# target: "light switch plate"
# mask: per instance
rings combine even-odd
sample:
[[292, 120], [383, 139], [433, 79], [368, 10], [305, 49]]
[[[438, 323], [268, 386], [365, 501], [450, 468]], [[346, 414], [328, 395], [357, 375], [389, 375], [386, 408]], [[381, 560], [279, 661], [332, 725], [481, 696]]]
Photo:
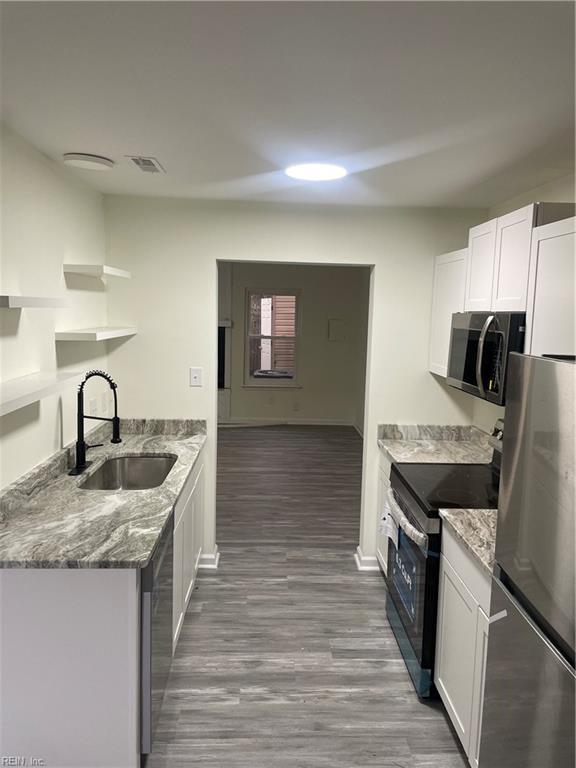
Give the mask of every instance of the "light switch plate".
[[189, 383], [190, 387], [199, 387], [203, 386], [203, 368], [198, 368], [190, 367], [190, 376]]

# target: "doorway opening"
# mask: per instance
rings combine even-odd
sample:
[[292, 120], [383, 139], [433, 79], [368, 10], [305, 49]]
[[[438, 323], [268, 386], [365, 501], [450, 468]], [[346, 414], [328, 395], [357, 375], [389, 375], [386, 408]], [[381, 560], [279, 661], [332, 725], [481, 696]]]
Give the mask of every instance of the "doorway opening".
[[[285, 539], [299, 542], [332, 529], [339, 547], [349, 552], [356, 548], [360, 526], [360, 513], [370, 286], [370, 266], [301, 265], [257, 262], [218, 262], [218, 437], [217, 540], [222, 551], [245, 538], [257, 541], [265, 528], [268, 545], [281, 547]], [[282, 525], [276, 526], [269, 510], [282, 508]], [[241, 497], [247, 493], [251, 502], [244, 504]], [[325, 488], [326, 506], [322, 499], [321, 488]]]

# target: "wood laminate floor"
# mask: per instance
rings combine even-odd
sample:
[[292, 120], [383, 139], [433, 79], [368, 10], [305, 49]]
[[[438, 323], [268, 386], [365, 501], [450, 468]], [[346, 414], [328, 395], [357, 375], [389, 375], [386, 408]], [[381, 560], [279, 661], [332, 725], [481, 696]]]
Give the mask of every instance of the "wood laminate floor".
[[221, 556], [219, 571], [201, 573], [185, 619], [148, 768], [181, 768], [186, 765], [226, 768], [464, 768], [467, 764], [440, 704], [421, 704], [416, 696], [385, 615], [385, 589], [380, 575], [363, 575], [354, 568], [353, 553], [358, 540], [362, 443], [354, 429], [335, 427], [270, 427], [225, 429], [219, 432], [217, 532]]

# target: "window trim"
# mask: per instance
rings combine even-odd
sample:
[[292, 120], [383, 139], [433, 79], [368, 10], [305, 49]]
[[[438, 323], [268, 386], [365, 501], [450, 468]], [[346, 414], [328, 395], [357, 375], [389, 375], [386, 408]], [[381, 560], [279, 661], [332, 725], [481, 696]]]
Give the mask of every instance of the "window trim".
[[[302, 316], [301, 305], [301, 289], [268, 289], [260, 287], [245, 288], [244, 356], [244, 370], [243, 387], [259, 389], [283, 389], [302, 388], [299, 379], [299, 365], [301, 334], [301, 320]], [[256, 379], [250, 376], [249, 343], [249, 338], [262, 338], [262, 335], [251, 336], [249, 332], [250, 324], [250, 297], [254, 294], [267, 294], [275, 296], [295, 296], [296, 300], [295, 327], [295, 336], [267, 336], [263, 338], [285, 338], [294, 340], [294, 377], [290, 379], [280, 379], [268, 378]]]

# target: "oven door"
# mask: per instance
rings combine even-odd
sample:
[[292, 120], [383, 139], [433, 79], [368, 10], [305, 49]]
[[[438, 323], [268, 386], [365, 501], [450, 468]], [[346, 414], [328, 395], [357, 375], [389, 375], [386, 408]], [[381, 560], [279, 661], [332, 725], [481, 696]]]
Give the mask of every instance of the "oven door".
[[504, 386], [505, 370], [509, 341], [510, 315], [505, 314], [475, 313], [457, 313], [453, 314], [447, 382], [452, 386], [479, 397], [501, 405], [504, 400]]
[[[389, 598], [393, 604], [394, 619], [399, 620], [402, 626], [403, 633], [411, 646], [413, 657], [420, 667], [432, 668], [434, 656], [435, 634], [435, 624], [437, 601], [439, 554], [439, 534], [427, 532], [418, 517], [410, 511], [410, 506], [395, 489], [390, 489], [389, 505], [390, 513], [398, 524], [398, 535], [397, 544], [389, 538], [387, 586]], [[434, 529], [438, 524], [437, 519], [429, 521]], [[408, 664], [407, 653], [400, 643], [404, 656]]]

